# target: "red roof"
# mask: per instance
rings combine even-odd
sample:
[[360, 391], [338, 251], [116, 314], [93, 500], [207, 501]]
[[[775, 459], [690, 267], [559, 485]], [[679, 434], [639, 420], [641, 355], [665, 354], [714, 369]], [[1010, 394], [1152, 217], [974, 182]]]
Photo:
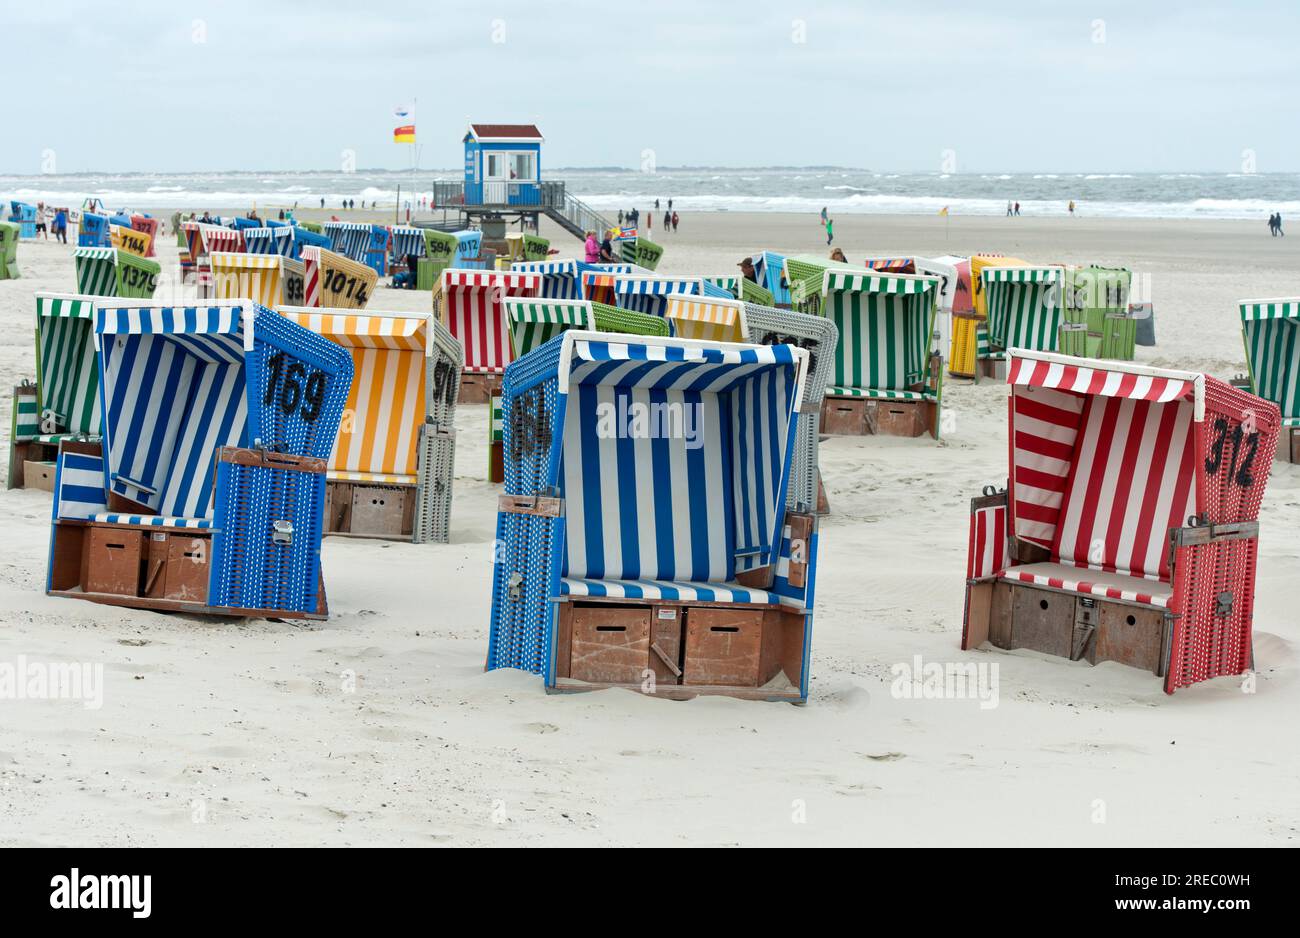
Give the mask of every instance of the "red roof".
[[515, 139], [524, 138], [542, 139], [542, 134], [536, 126], [531, 124], [470, 124], [470, 130], [477, 139], [506, 138]]

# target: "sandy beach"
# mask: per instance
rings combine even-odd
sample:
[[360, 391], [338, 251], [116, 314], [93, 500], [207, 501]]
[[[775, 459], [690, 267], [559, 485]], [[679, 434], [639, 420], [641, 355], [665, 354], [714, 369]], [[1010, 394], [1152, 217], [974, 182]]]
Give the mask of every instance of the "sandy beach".
[[[621, 691], [549, 697], [536, 675], [484, 670], [497, 487], [486, 483], [487, 408], [462, 405], [450, 545], [422, 545], [330, 538], [323, 549], [331, 618], [307, 625], [154, 614], [44, 596], [51, 496], [38, 490], [0, 491], [0, 658], [103, 663], [103, 707], [68, 701], [0, 701], [0, 845], [1064, 845], [1295, 845], [1300, 748], [1291, 721], [1300, 709], [1299, 620], [1291, 604], [1300, 567], [1300, 466], [1275, 462], [1262, 513], [1255, 628], [1256, 692], [1226, 677], [1166, 696], [1153, 675], [1109, 663], [1094, 667], [1027, 652], [959, 650], [969, 498], [1006, 477], [1006, 386], [948, 378], [944, 395], [955, 421], [946, 439], [832, 438], [820, 450], [832, 513], [822, 521], [809, 702], [803, 707], [712, 698], [676, 703]], [[851, 215], [836, 218], [836, 242], [856, 264], [865, 254], [999, 252], [1036, 261], [1126, 265], [1150, 285], [1158, 345], [1138, 350], [1138, 361], [1231, 377], [1245, 371], [1237, 300], [1300, 294], [1300, 240], [1270, 238], [1261, 222]], [[665, 247], [662, 272], [729, 273], [754, 249], [824, 253], [826, 239], [814, 215], [683, 214], [678, 233], [647, 232]], [[0, 446], [8, 448], [12, 386], [34, 377], [33, 290], [74, 292], [72, 246], [23, 241], [18, 256], [22, 279], [0, 282]], [[997, 663], [999, 701], [901, 699], [891, 693], [891, 665], [924, 661]], [[429, 293], [379, 289], [369, 309], [428, 309]], [[542, 232], [567, 257], [581, 244], [544, 221]], [[159, 242], [163, 271], [175, 278], [177, 248], [171, 232]], [[347, 219], [392, 221], [391, 212], [355, 212]], [[247, 209], [195, 206], [227, 215]]]

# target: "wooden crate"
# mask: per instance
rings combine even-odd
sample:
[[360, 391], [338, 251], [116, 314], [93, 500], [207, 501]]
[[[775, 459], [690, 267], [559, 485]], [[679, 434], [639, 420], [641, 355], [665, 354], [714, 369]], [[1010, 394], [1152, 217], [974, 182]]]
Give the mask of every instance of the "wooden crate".
[[38, 489], [53, 493], [54, 489], [56, 466], [54, 462], [31, 460], [24, 460], [23, 465], [21, 483], [24, 487]]
[[691, 608], [687, 613], [685, 654], [682, 683], [688, 685], [720, 685], [755, 687], [762, 683], [761, 670], [764, 613], [763, 609], [730, 609], [723, 607]]
[[1163, 670], [1162, 655], [1167, 617], [1161, 609], [1143, 608], [1100, 601], [1097, 603], [1098, 621], [1092, 661], [1113, 661], [1159, 674]]
[[652, 611], [649, 607], [635, 608], [581, 606], [572, 609], [569, 666], [569, 677], [594, 683], [639, 684], [650, 666], [650, 631]]
[[866, 413], [867, 399], [852, 397], [829, 396], [825, 399], [821, 412], [821, 432], [830, 435], [845, 435], [860, 436], [869, 434]]
[[920, 401], [868, 400], [866, 412], [867, 425], [870, 433], [875, 434], [909, 437], [917, 437], [927, 432], [927, 403]]
[[502, 375], [496, 374], [463, 373], [458, 400], [459, 404], [488, 404], [492, 396], [500, 393]]
[[82, 563], [81, 584], [84, 592], [131, 596], [140, 596], [143, 556], [143, 531], [120, 525], [91, 526], [85, 539]]

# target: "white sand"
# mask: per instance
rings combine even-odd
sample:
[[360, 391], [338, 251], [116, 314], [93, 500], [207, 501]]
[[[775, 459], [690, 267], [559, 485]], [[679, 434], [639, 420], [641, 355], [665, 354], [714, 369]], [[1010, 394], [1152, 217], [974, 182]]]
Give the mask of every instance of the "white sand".
[[[306, 626], [153, 614], [43, 596], [51, 498], [40, 491], [0, 492], [0, 663], [29, 658], [104, 663], [103, 709], [62, 701], [0, 703], [0, 845], [586, 844], [870, 844], [1225, 845], [1294, 843], [1297, 837], [1297, 584], [1300, 468], [1275, 462], [1263, 513], [1256, 614], [1257, 693], [1245, 696], [1231, 678], [1166, 695], [1153, 675], [1111, 664], [1094, 668], [1034, 654], [958, 650], [969, 498], [1006, 474], [1005, 387], [949, 380], [945, 397], [958, 419], [948, 440], [834, 439], [821, 449], [834, 514], [823, 521], [808, 706], [711, 699], [675, 703], [622, 692], [548, 697], [539, 677], [505, 670], [484, 675], [495, 488], [486, 484], [486, 408], [463, 406], [450, 546], [328, 539], [324, 551], [332, 618]], [[1001, 251], [1035, 260], [1122, 263], [1153, 279], [1159, 347], [1139, 350], [1140, 360], [1231, 376], [1245, 368], [1234, 301], [1242, 297], [1300, 294], [1300, 241], [1269, 240], [1263, 223], [952, 219], [871, 217], [837, 218], [837, 242], [854, 261], [866, 253]], [[716, 215], [685, 217], [677, 236], [653, 233], [667, 248], [665, 271], [724, 272], [753, 249], [824, 250], [813, 217]], [[74, 291], [70, 248], [22, 243], [19, 282], [0, 282], [0, 386], [33, 376], [33, 290]], [[987, 711], [971, 700], [904, 700], [890, 696], [890, 666], [916, 656], [935, 662], [969, 660], [1000, 665], [1000, 704]], [[372, 308], [424, 308], [429, 294], [380, 290]], [[6, 392], [0, 413], [7, 448], [10, 401]], [[168, 237], [162, 260], [172, 270], [176, 249]], [[576, 249], [578, 242], [551, 231], [557, 246]], [[343, 690], [347, 671], [356, 672], [355, 693]]]

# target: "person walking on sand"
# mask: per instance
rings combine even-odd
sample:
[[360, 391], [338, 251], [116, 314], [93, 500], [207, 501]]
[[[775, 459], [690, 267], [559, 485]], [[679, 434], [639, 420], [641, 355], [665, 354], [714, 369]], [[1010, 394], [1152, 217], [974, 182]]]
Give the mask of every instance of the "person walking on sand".
[[660, 208], [660, 201], [657, 197], [654, 202], [654, 210], [657, 214]]
[[1014, 213], [1016, 217], [1020, 217], [1020, 203], [1017, 201], [1014, 206], [1015, 211]]
[[38, 202], [36, 219], [35, 232], [38, 237], [48, 241], [48, 224], [49, 212], [44, 202]]
[[613, 234], [612, 230], [607, 230], [604, 234], [604, 238], [600, 244], [599, 249], [599, 258], [601, 263], [615, 263], [619, 261], [619, 257], [614, 252], [612, 245], [612, 238]]
[[1281, 237], [1285, 236], [1283, 228], [1282, 217], [1279, 211], [1276, 215], [1276, 227], [1277, 235]]
[[822, 225], [825, 226], [829, 218], [828, 213], [828, 209], [825, 205], [820, 212], [820, 220]]
[[670, 213], [673, 208], [673, 199], [669, 198], [667, 201], [667, 208]]
[[675, 234], [677, 230], [679, 222], [679, 217], [675, 210], [672, 214], [672, 229]]
[[833, 219], [828, 218], [825, 224], [825, 228], [827, 237], [827, 245], [830, 246], [833, 241]]
[[671, 230], [672, 220], [671, 212], [666, 211], [664, 215], [664, 230], [665, 234]]
[[66, 233], [68, 217], [66, 208], [57, 208], [54, 219], [54, 227], [55, 233], [61, 243], [67, 245], [67, 237]]
[[1008, 217], [1012, 217], [1013, 213], [1013, 203], [1009, 200], [1007, 204], [1006, 215]]
[[1268, 220], [1268, 226], [1272, 237], [1277, 237], [1277, 220], [1275, 214], [1271, 213]]
[[1070, 216], [1073, 217], [1075, 213], [1075, 202], [1071, 199], [1068, 204], [1068, 211]]

